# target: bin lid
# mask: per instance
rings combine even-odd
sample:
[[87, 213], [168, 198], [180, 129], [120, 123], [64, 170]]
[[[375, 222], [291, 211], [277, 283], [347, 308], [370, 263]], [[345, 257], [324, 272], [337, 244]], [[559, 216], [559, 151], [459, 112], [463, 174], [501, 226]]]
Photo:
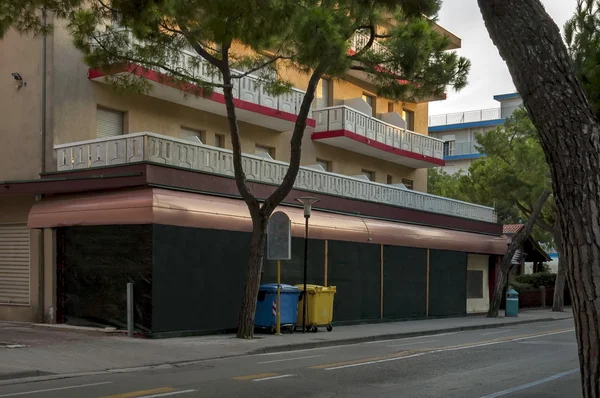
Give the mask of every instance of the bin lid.
[[508, 290], [506, 294], [509, 295], [509, 294], [512, 295], [518, 295], [518, 292], [515, 290], [511, 288], [512, 289]]
[[[260, 285], [259, 290], [259, 291], [263, 292], [272, 293], [276, 293], [277, 289], [277, 284], [275, 283], [269, 283], [271, 284], [266, 284]], [[299, 289], [291, 285], [283, 284], [281, 284], [281, 292], [284, 293], [298, 293]]]
[[[324, 286], [311, 284], [307, 284], [307, 292], [310, 293], [315, 293], [319, 292], [328, 293], [335, 293], [336, 291], [336, 287], [334, 286]], [[304, 285], [302, 284], [298, 284], [294, 286], [301, 291], [305, 290], [304, 289]]]

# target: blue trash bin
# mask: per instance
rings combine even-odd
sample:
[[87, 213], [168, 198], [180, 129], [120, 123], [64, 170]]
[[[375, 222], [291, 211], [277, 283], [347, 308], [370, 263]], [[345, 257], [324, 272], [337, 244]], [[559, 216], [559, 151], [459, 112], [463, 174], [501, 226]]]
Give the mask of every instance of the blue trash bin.
[[[255, 316], [255, 327], [260, 328], [265, 328], [272, 332], [275, 332], [276, 326], [276, 313], [277, 291], [277, 284], [264, 284], [259, 287], [259, 291]], [[280, 295], [281, 303], [280, 315], [281, 328], [287, 328], [293, 332], [296, 322], [299, 298], [301, 290], [291, 285], [281, 284], [281, 291]]]

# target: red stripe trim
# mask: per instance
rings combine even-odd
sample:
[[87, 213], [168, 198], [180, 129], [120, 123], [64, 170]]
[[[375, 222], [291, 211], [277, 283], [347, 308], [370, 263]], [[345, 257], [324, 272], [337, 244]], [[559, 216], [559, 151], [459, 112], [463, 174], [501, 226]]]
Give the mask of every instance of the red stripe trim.
[[311, 139], [315, 141], [341, 137], [345, 137], [383, 151], [421, 161], [423, 161], [440, 166], [445, 166], [445, 161], [441, 159], [412, 152], [401, 149], [373, 140], [367, 138], [358, 134], [345, 130], [333, 130], [335, 131], [318, 132], [312, 134]]
[[[149, 80], [190, 93], [201, 96], [203, 91], [201, 87], [193, 84], [179, 82], [162, 73], [152, 70], [144, 68], [136, 64], [120, 64], [112, 67], [106, 71], [94, 68], [90, 68], [88, 72], [88, 78], [93, 79], [124, 72], [131, 73]], [[235, 106], [239, 109], [244, 110], [295, 123], [297, 119], [297, 115], [285, 112], [261, 105], [238, 99], [234, 99]], [[213, 92], [207, 99], [223, 104], [225, 104], [225, 99], [223, 94]], [[308, 127], [315, 127], [316, 123], [315, 119], [307, 118], [306, 123]]]
[[[385, 72], [390, 73], [387, 68], [385, 68], [381, 66], [377, 66], [377, 71], [380, 72]], [[410, 81], [401, 79], [396, 80], [401, 84], [405, 85], [409, 84], [413, 84]], [[352, 55], [356, 54], [356, 51], [349, 49], [348, 51], [348, 55], [352, 56]], [[443, 93], [441, 99], [445, 100], [447, 98], [447, 94]], [[417, 83], [414, 84], [415, 88], [421, 86]]]

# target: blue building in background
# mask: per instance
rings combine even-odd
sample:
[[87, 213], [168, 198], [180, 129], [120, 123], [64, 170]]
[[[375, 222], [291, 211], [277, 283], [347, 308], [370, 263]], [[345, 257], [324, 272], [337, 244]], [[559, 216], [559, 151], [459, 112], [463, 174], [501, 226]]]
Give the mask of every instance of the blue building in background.
[[505, 119], [511, 115], [516, 109], [522, 105], [522, 99], [518, 93], [494, 95], [493, 99], [500, 103], [500, 107], [429, 116], [429, 136], [445, 140], [444, 151], [444, 158], [446, 165], [440, 169], [450, 174], [461, 171], [467, 172], [470, 165], [474, 160], [484, 155], [480, 154], [475, 147], [476, 134], [485, 133], [503, 124]]

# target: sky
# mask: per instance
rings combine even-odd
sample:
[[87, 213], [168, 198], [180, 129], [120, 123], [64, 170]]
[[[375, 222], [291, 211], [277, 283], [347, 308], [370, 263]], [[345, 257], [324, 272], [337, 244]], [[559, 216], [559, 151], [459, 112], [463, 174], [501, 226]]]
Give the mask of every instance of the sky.
[[[442, 101], [429, 102], [429, 115], [499, 107], [499, 103], [491, 98], [495, 95], [516, 92], [508, 69], [491, 40], [483, 22], [476, 0], [444, 0], [439, 15], [439, 24], [462, 39], [462, 46], [457, 53], [470, 59], [472, 63], [468, 86], [458, 93], [449, 87], [447, 94], [447, 99]], [[547, 11], [561, 29], [564, 24], [574, 13], [576, 0], [541, 0]]]

